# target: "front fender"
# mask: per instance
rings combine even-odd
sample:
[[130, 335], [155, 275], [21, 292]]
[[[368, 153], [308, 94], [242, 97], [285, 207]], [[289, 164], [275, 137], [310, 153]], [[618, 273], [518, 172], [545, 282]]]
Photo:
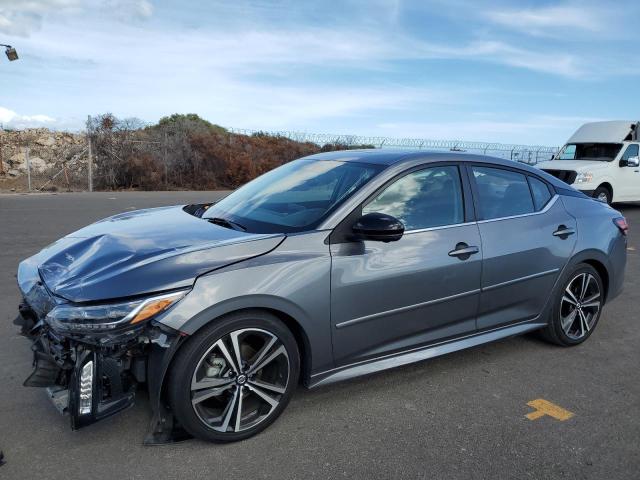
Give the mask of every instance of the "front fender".
[[185, 298], [159, 320], [162, 324], [188, 335], [193, 335], [204, 326], [226, 314], [243, 309], [266, 309], [276, 313], [280, 312], [294, 321], [305, 338], [310, 339], [306, 353], [306, 360], [311, 360], [309, 371], [333, 368], [330, 316], [330, 279], [331, 259], [328, 247], [324, 242], [328, 232], [321, 231], [288, 237], [272, 252], [219, 270], [198, 278], [193, 288]]

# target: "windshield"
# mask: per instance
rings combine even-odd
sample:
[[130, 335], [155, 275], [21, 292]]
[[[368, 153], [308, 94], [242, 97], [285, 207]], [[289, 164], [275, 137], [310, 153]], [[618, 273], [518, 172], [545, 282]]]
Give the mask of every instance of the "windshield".
[[253, 233], [282, 233], [295, 232], [313, 229], [336, 208], [382, 170], [384, 166], [335, 161], [298, 160], [286, 164], [259, 177], [245, 185], [209, 208], [202, 217], [210, 219], [222, 219], [232, 222]]
[[614, 160], [622, 148], [622, 144], [618, 143], [576, 143], [565, 145], [556, 158], [559, 160], [579, 160], [602, 161], [610, 161]]

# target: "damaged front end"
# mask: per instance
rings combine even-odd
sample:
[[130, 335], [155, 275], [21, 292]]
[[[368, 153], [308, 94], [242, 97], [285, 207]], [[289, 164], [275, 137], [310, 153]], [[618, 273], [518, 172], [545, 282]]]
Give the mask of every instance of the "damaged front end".
[[82, 428], [130, 407], [134, 404], [137, 385], [147, 383], [154, 415], [154, 424], [146, 443], [159, 443], [170, 440], [171, 432], [166, 429], [167, 416], [159, 398], [162, 381], [171, 358], [183, 338], [180, 333], [154, 321], [157, 316], [165, 312], [187, 293], [183, 290], [144, 298], [101, 304], [73, 304], [52, 295], [42, 281], [36, 281], [27, 291], [23, 291], [24, 301], [19, 308], [20, 314], [14, 323], [21, 327], [22, 334], [32, 340], [34, 370], [24, 383], [27, 387], [44, 387], [56, 407], [61, 413], [69, 415], [72, 429]]

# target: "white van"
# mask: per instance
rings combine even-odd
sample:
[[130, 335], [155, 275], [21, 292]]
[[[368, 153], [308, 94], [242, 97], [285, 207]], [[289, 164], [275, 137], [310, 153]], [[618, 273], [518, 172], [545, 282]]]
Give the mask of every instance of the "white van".
[[536, 164], [539, 168], [572, 185], [577, 189], [588, 195], [608, 203], [630, 201], [640, 201], [640, 122], [628, 121], [605, 121], [585, 124], [579, 128], [557, 154], [549, 161]]

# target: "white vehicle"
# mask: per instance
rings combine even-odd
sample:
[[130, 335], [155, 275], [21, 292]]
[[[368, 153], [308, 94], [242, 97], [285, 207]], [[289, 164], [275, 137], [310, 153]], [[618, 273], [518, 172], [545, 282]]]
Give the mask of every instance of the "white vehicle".
[[640, 201], [640, 121], [605, 121], [585, 124], [578, 129], [559, 152], [550, 161], [538, 163], [538, 167], [571, 185], [586, 194], [608, 203], [631, 201]]

